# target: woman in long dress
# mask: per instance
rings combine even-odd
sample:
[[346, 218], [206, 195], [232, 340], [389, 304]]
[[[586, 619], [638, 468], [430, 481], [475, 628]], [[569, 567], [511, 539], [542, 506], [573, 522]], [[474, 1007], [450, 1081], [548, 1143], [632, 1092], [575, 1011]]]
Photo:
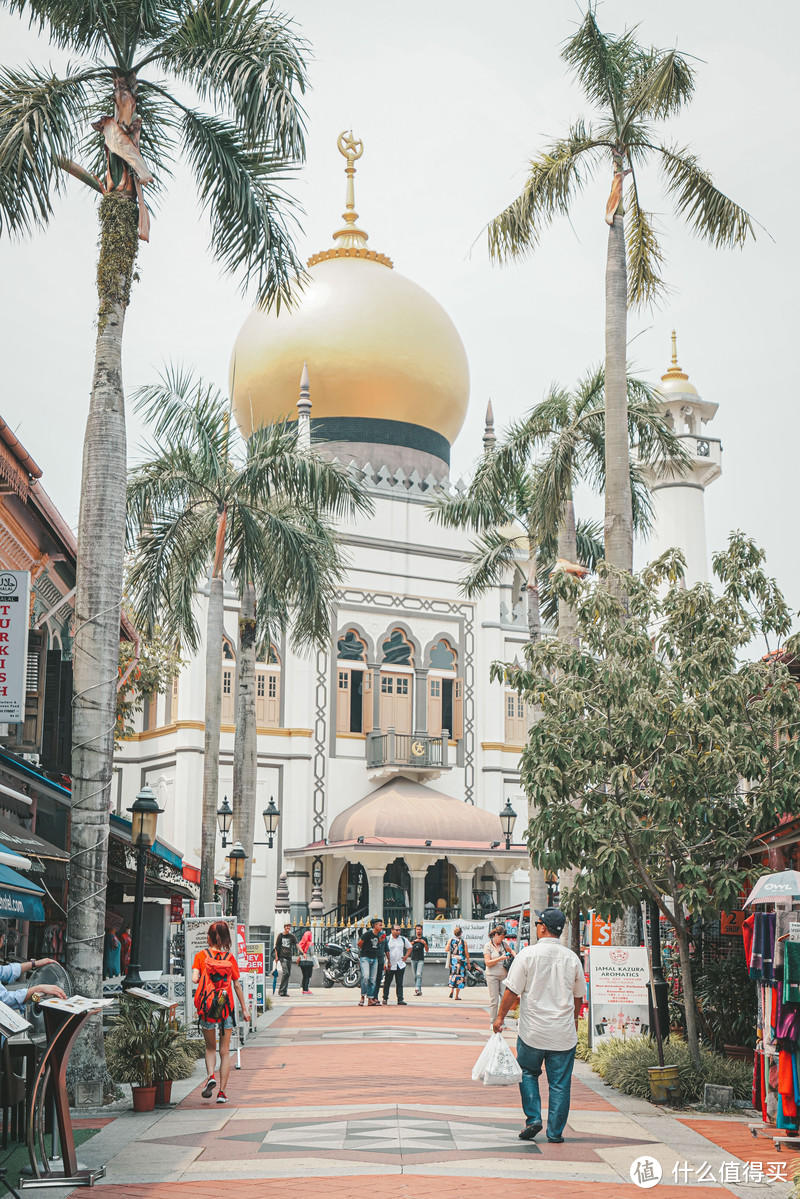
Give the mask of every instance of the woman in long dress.
[[465, 984], [467, 967], [470, 961], [469, 952], [462, 934], [461, 926], [456, 925], [447, 947], [447, 958], [449, 969], [449, 983], [450, 989], [449, 998], [453, 998], [454, 992], [456, 1000], [461, 1000], [461, 991]]

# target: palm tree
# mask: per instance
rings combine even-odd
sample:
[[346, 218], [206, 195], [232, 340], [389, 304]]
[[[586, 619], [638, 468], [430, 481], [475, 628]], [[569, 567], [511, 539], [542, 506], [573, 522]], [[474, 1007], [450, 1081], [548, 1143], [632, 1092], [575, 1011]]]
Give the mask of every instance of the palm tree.
[[[210, 217], [212, 250], [226, 268], [255, 284], [261, 304], [288, 302], [292, 283], [302, 272], [291, 239], [292, 206], [280, 183], [287, 166], [304, 158], [303, 114], [295, 94], [306, 88], [304, 48], [286, 19], [258, 0], [33, 0], [6, 0], [8, 4], [75, 57], [63, 77], [50, 67], [0, 68], [0, 232], [20, 237], [48, 224], [54, 214], [53, 202], [71, 175], [99, 196], [100, 251], [97, 274], [98, 314], [94, 368], [84, 444], [75, 607], [71, 865], [67, 947], [69, 964], [78, 991], [94, 995], [100, 990], [116, 684], [124, 554], [126, 441], [121, 352], [124, 319], [130, 296], [138, 238], [148, 240], [150, 216], [143, 189], [156, 196], [169, 182], [176, 157], [182, 153], [194, 174], [199, 201]], [[83, 1064], [92, 1078], [92, 1061], [104, 1061], [98, 1023]], [[193, 93], [212, 110], [207, 112], [191, 102]]]
[[[569, 215], [571, 200], [603, 162], [611, 169], [612, 187], [604, 216], [609, 226], [606, 271], [605, 371], [606, 379], [605, 549], [607, 561], [617, 568], [631, 571], [634, 527], [630, 488], [626, 377], [627, 307], [654, 302], [665, 288], [662, 272], [663, 256], [650, 214], [641, 207], [637, 170], [651, 159], [658, 160], [667, 194], [695, 232], [716, 247], [740, 245], [755, 234], [751, 216], [716, 188], [693, 152], [660, 142], [655, 125], [679, 111], [693, 97], [695, 73], [686, 56], [675, 50], [664, 51], [639, 44], [632, 29], [617, 36], [601, 32], [591, 5], [576, 32], [563, 46], [562, 57], [575, 74], [589, 102], [597, 109], [595, 122], [577, 121], [564, 136], [531, 161], [529, 177], [521, 194], [488, 225], [489, 255], [498, 262], [523, 258], [535, 248], [554, 215]], [[624, 177], [630, 176], [627, 192], [622, 191]]]
[[[137, 405], [152, 423], [154, 440], [148, 459], [132, 471], [128, 488], [128, 541], [134, 554], [128, 578], [130, 598], [139, 619], [147, 629], [157, 624], [194, 652], [201, 642], [196, 613], [196, 592], [208, 576], [204, 765], [201, 856], [201, 903], [213, 899], [221, 710], [221, 653], [223, 641], [223, 572], [225, 568], [245, 600], [241, 639], [247, 651], [255, 648], [256, 632], [275, 637], [290, 626], [297, 646], [326, 643], [330, 632], [330, 607], [343, 565], [330, 521], [372, 509], [368, 498], [348, 470], [299, 447], [297, 431], [288, 424], [257, 429], [243, 445], [232, 445], [227, 402], [217, 389], [185, 372], [167, 371], [158, 382], [137, 392]], [[255, 774], [253, 770], [245, 799], [247, 828], [240, 817], [237, 831], [249, 860], [252, 855]], [[255, 729], [254, 692], [250, 685], [251, 720]], [[247, 896], [247, 878], [241, 892]]]

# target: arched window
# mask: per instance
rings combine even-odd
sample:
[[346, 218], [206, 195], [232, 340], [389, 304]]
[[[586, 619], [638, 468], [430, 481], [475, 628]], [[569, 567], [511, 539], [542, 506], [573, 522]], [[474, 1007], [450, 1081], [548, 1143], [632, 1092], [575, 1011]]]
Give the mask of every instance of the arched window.
[[439, 736], [446, 730], [451, 740], [460, 740], [463, 736], [463, 680], [457, 676], [458, 668], [458, 652], [447, 638], [440, 638], [431, 648], [429, 654], [429, 668], [427, 682], [427, 727], [429, 735]]
[[222, 702], [221, 723], [225, 725], [233, 725], [235, 721], [235, 652], [232, 641], [227, 637], [223, 637], [222, 654]]
[[276, 728], [280, 726], [281, 674], [281, 660], [275, 645], [270, 641], [256, 663], [255, 679], [256, 687], [256, 727]]
[[[366, 667], [367, 647], [364, 640], [355, 629], [349, 628], [337, 639], [337, 666], [336, 725], [337, 735], [364, 734], [371, 728], [371, 677]], [[365, 694], [370, 697], [365, 704]]]
[[167, 726], [177, 719], [178, 683], [178, 675], [168, 682], [165, 692], [165, 711], [164, 722]]
[[413, 647], [402, 629], [394, 628], [382, 643], [382, 662], [380, 676], [380, 726], [382, 730], [393, 729], [397, 732], [407, 734], [411, 732], [412, 720]]

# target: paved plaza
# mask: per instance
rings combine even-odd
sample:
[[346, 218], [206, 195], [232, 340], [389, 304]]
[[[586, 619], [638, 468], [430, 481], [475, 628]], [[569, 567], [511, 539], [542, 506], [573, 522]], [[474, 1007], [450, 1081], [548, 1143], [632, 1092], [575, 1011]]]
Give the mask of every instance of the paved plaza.
[[[699, 1192], [703, 1196], [788, 1196], [789, 1184], [767, 1179], [771, 1173], [792, 1176], [794, 1157], [775, 1153], [770, 1140], [750, 1136], [747, 1118], [666, 1112], [608, 1089], [583, 1063], [577, 1063], [571, 1114], [563, 1145], [517, 1140], [522, 1121], [516, 1088], [488, 1088], [470, 1080], [471, 1068], [489, 1031], [484, 992], [471, 993], [457, 1006], [439, 987], [404, 1007], [358, 1008], [354, 993], [337, 991], [277, 1001], [242, 1054], [242, 1070], [232, 1072], [228, 1107], [201, 1099], [202, 1065], [179, 1093], [177, 1106], [147, 1115], [122, 1114], [102, 1128], [81, 1150], [86, 1165], [106, 1164], [108, 1174], [90, 1193], [97, 1199], [220, 1199], [222, 1185], [234, 1182], [236, 1199], [276, 1199], [286, 1193], [286, 1179], [306, 1184], [306, 1193], [372, 1199], [378, 1187], [401, 1199], [439, 1199], [444, 1196], [483, 1199], [490, 1192], [518, 1199], [629, 1199], [646, 1189], [631, 1182], [630, 1169], [636, 1158], [659, 1162], [663, 1176], [654, 1193], [668, 1199]], [[37, 1197], [67, 1195], [62, 1189], [26, 1192]]]

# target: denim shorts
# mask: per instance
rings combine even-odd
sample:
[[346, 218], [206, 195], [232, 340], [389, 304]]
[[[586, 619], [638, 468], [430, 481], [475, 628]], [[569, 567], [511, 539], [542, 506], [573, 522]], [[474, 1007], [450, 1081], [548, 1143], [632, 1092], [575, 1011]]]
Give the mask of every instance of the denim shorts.
[[223, 1031], [231, 1030], [236, 1027], [233, 1015], [228, 1015], [223, 1020], [217, 1021], [211, 1021], [199, 1020], [199, 1027], [204, 1030], [218, 1028]]

